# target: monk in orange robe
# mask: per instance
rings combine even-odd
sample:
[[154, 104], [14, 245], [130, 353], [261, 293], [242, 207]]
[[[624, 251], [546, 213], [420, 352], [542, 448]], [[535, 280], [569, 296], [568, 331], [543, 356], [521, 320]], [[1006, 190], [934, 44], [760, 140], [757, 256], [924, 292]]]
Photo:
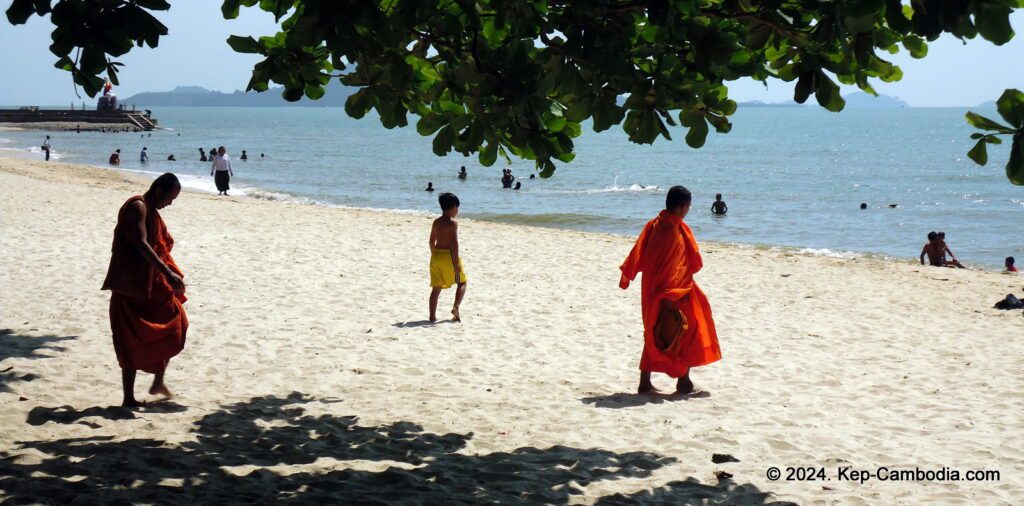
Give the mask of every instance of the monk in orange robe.
[[627, 289], [638, 273], [643, 272], [641, 288], [642, 316], [644, 327], [644, 344], [640, 367], [641, 372], [638, 393], [657, 393], [651, 381], [651, 372], [661, 372], [677, 379], [677, 393], [687, 394], [693, 391], [694, 386], [689, 377], [690, 368], [709, 364], [722, 359], [710, 306], [706, 297], [694, 280], [693, 275], [702, 269], [702, 261], [698, 246], [690, 229], [683, 220], [691, 208], [692, 194], [683, 186], [674, 186], [668, 192], [665, 209], [658, 216], [647, 223], [621, 267], [620, 288]]
[[179, 195], [181, 186], [175, 175], [168, 173], [157, 178], [145, 194], [128, 199], [120, 209], [114, 235], [111, 261], [102, 289], [112, 291], [109, 312], [115, 352], [122, 371], [123, 406], [132, 407], [141, 405], [134, 397], [134, 386], [137, 370], [155, 374], [149, 393], [169, 398], [173, 395], [164, 383], [164, 374], [170, 358], [178, 354], [184, 347], [188, 322], [183, 306], [185, 300], [183, 274], [170, 255], [173, 242], [158, 211], [170, 205]]

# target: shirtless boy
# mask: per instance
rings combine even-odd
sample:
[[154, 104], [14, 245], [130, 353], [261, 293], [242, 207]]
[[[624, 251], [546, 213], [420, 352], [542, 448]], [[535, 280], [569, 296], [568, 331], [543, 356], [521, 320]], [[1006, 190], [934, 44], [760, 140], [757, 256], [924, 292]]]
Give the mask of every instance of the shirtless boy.
[[458, 215], [460, 203], [458, 197], [452, 193], [444, 192], [439, 197], [439, 203], [443, 214], [433, 222], [429, 242], [431, 252], [430, 269], [431, 285], [432, 289], [429, 300], [429, 321], [436, 322], [436, 309], [440, 292], [444, 289], [450, 288], [454, 283], [457, 287], [452, 311], [453, 321], [461, 321], [460, 317], [459, 308], [466, 290], [466, 277], [459, 254], [458, 231], [458, 225], [454, 218]]

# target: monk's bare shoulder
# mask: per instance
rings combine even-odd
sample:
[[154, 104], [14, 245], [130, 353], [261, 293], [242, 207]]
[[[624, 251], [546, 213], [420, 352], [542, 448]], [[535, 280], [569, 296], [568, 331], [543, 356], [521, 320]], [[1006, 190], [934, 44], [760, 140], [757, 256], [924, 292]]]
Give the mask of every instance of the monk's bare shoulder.
[[136, 219], [145, 218], [147, 213], [147, 209], [144, 202], [141, 200], [137, 200], [130, 202], [127, 209], [128, 213], [128, 216]]

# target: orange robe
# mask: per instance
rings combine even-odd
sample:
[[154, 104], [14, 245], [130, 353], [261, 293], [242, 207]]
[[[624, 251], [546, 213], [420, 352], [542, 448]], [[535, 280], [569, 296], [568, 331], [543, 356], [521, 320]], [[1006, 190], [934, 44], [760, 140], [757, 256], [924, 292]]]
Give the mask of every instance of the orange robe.
[[[137, 196], [128, 200], [120, 209], [114, 235], [111, 261], [102, 289], [111, 291], [110, 320], [114, 346], [120, 368], [135, 369], [155, 373], [165, 368], [170, 358], [178, 354], [184, 347], [188, 323], [183, 304], [187, 298], [182, 294], [176, 294], [164, 275], [155, 269], [132, 242], [126, 215], [130, 203], [143, 197]], [[156, 209], [147, 207], [147, 241], [163, 262], [179, 275], [184, 275], [171, 256], [173, 241]]]
[[[659, 216], [647, 223], [621, 267], [620, 287], [625, 290], [638, 273], [643, 272], [641, 288], [642, 313], [644, 328], [644, 346], [639, 370], [646, 372], [661, 372], [676, 378], [687, 375], [689, 368], [709, 364], [722, 359], [710, 305], [706, 297], [692, 277], [703, 265], [698, 246], [689, 227], [678, 217], [664, 210]], [[688, 326], [678, 344], [663, 352], [654, 343], [654, 330], [662, 299], [667, 299], [680, 309], [687, 320]]]

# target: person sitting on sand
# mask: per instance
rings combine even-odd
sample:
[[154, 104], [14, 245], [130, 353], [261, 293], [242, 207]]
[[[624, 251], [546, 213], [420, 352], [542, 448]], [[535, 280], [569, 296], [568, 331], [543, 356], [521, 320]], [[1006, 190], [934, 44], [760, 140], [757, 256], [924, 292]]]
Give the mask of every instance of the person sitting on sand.
[[717, 193], [715, 199], [716, 199], [711, 208], [713, 215], [723, 216], [727, 213], [728, 207], [722, 199], [722, 194]]
[[454, 283], [457, 287], [454, 304], [451, 312], [454, 321], [461, 321], [459, 309], [466, 290], [467, 279], [459, 253], [458, 232], [458, 224], [454, 219], [459, 211], [460, 202], [457, 196], [451, 193], [446, 192], [439, 195], [439, 203], [443, 214], [433, 222], [429, 240], [429, 244], [431, 252], [430, 269], [430, 282], [432, 289], [429, 300], [429, 322], [436, 322], [436, 309], [440, 293], [444, 289], [450, 288]]
[[945, 255], [948, 253], [951, 260], [946, 261], [946, 265], [961, 268], [965, 268], [955, 257], [953, 253], [949, 248], [945, 241], [945, 233], [940, 230], [937, 234], [937, 238], [938, 246], [941, 250], [943, 255], [943, 260], [945, 260]]
[[676, 393], [687, 394], [693, 391], [694, 387], [689, 375], [690, 368], [709, 364], [722, 359], [711, 309], [708, 300], [693, 278], [703, 265], [698, 245], [691, 230], [683, 220], [691, 208], [692, 194], [683, 186], [673, 186], [667, 193], [665, 210], [647, 223], [621, 267], [620, 288], [627, 289], [638, 273], [642, 272], [641, 293], [642, 317], [644, 328], [644, 343], [640, 366], [640, 379], [637, 391], [642, 394], [657, 392], [651, 381], [651, 372], [661, 372], [677, 379]]
[[432, 182], [428, 182], [428, 184], [426, 188], [425, 187], [425, 191], [430, 192], [436, 191], [435, 190], [432, 185]]
[[247, 155], [246, 150], [242, 150], [240, 158], [240, 160], [246, 161], [248, 159]]
[[208, 160], [205, 150], [203, 148], [199, 148], [200, 156], [200, 161], [203, 162], [209, 161]]
[[923, 266], [925, 263], [925, 256], [928, 256], [928, 264], [932, 266], [943, 267], [957, 267], [946, 261], [944, 248], [940, 244], [938, 237], [938, 233], [931, 231], [928, 235], [928, 243], [925, 244], [920, 255], [920, 261]]
[[461, 166], [460, 170], [457, 177], [460, 180], [466, 180], [468, 175], [467, 171], [465, 166]]
[[108, 163], [112, 165], [119, 165], [120, 161], [120, 149], [116, 149], [114, 153], [111, 154], [109, 158]]
[[1019, 272], [1015, 265], [1015, 259], [1012, 255], [1005, 258], [1005, 264], [1006, 272], [1017, 273]]
[[122, 370], [123, 406], [130, 407], [141, 405], [134, 397], [134, 384], [138, 370], [155, 374], [149, 393], [170, 398], [172, 394], [163, 381], [168, 361], [182, 350], [185, 343], [188, 320], [182, 304], [186, 301], [183, 274], [170, 255], [174, 243], [158, 211], [171, 205], [180, 193], [181, 186], [175, 174], [167, 173], [155, 179], [145, 195], [132, 197], [121, 207], [114, 233], [111, 261], [102, 289], [111, 291], [109, 314], [115, 354]]

